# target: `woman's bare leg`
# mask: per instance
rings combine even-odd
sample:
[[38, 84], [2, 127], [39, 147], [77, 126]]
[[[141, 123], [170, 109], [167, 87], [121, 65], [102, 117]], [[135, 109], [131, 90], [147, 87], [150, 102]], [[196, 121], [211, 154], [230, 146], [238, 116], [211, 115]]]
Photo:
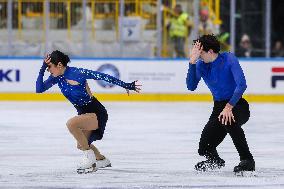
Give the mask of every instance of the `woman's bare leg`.
[[82, 151], [87, 150], [91, 149], [91, 148], [88, 143], [88, 140], [83, 131], [83, 130], [88, 131], [94, 130], [98, 129], [98, 124], [97, 117], [95, 113], [86, 113], [88, 114], [84, 114], [76, 116], [68, 120], [66, 124], [68, 129], [73, 136], [77, 141], [77, 142], [81, 147]]
[[[104, 155], [102, 155], [98, 149], [99, 148], [97, 148], [92, 144], [90, 144], [90, 147], [94, 152], [97, 160], [100, 160], [105, 159]], [[83, 130], [83, 132], [87, 139], [89, 139], [90, 136], [92, 131]], [[81, 150], [81, 147], [79, 143], [77, 143], [77, 148]]]

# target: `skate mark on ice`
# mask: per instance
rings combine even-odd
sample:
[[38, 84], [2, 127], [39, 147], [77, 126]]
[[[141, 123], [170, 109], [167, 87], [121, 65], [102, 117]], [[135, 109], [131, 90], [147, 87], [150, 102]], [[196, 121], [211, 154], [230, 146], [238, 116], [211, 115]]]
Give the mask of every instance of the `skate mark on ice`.
[[113, 172], [128, 173], [148, 173], [148, 171], [134, 170], [135, 169], [131, 170], [121, 169], [116, 169], [111, 167], [107, 167], [105, 168], [101, 168], [98, 170], [109, 171]]
[[268, 168], [257, 168], [255, 172], [256, 172], [257, 177], [265, 177], [263, 178], [272, 177], [284, 177], [284, 169]]
[[243, 172], [245, 173], [244, 176], [237, 175], [232, 171], [213, 170], [204, 172], [197, 171], [193, 172], [197, 175], [211, 176], [230, 177], [249, 177], [254, 178], [252, 177], [261, 178], [272, 178], [283, 177], [284, 179], [284, 169], [268, 168], [256, 168], [256, 170], [251, 172], [252, 171]]
[[284, 187], [284, 184], [266, 184], [252, 185], [246, 184], [248, 185], [241, 185], [243, 184], [237, 185], [217, 185], [213, 184], [215, 185], [167, 185], [159, 186], [159, 188], [188, 188], [192, 189], [199, 188], [231, 188], [255, 188], [272, 187]]

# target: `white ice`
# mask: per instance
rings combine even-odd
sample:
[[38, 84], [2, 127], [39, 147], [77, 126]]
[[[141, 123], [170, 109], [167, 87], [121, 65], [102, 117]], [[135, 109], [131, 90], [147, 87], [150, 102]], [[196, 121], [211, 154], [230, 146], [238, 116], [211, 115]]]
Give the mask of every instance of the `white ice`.
[[63, 102], [0, 102], [0, 187], [9, 189], [18, 188], [145, 188], [223, 188], [254, 188], [261, 189], [284, 188], [284, 111], [283, 104], [257, 104], [251, 103], [251, 120], [243, 126], [251, 150], [255, 158], [256, 164], [256, 176], [246, 177], [238, 177], [233, 174], [233, 167], [239, 163], [238, 155], [229, 135], [218, 148], [219, 154], [226, 162], [226, 166], [220, 170], [203, 173], [197, 173], [194, 169], [195, 163], [205, 159], [197, 154], [198, 144], [201, 132], [211, 112], [212, 103], [203, 103], [181, 102], [177, 103], [137, 102], [104, 102], [109, 114], [109, 119], [103, 140], [95, 143], [104, 155], [111, 160], [113, 167], [99, 170], [91, 174], [77, 175], [76, 166], [81, 158], [81, 152], [76, 149], [76, 144], [65, 125], [66, 121], [76, 114], [75, 109], [67, 101]]

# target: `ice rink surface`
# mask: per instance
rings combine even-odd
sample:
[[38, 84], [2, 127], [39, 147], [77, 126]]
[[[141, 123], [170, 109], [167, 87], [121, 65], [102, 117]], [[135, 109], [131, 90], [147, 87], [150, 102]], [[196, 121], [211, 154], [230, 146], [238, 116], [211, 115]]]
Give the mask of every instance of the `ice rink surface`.
[[226, 162], [226, 166], [220, 170], [203, 173], [197, 173], [194, 169], [195, 163], [205, 159], [197, 154], [198, 144], [201, 132], [211, 113], [212, 103], [204, 103], [180, 102], [176, 103], [104, 102], [109, 114], [109, 120], [103, 140], [94, 143], [101, 151], [107, 157], [111, 160], [113, 167], [99, 170], [91, 174], [77, 175], [76, 166], [81, 159], [82, 153], [76, 149], [76, 143], [66, 128], [65, 124], [68, 119], [77, 113], [70, 103], [66, 102], [0, 102], [0, 185], [0, 189], [27, 188], [27, 189], [42, 188], [141, 188], [149, 189], [156, 188], [199, 188], [203, 189], [216, 188], [254, 188], [261, 189], [284, 188], [284, 104], [257, 104], [251, 103], [251, 120], [243, 126], [251, 150], [255, 158], [256, 164], [256, 176], [240, 177], [233, 175], [233, 167], [239, 163], [238, 155], [229, 135], [218, 148], [219, 154]]

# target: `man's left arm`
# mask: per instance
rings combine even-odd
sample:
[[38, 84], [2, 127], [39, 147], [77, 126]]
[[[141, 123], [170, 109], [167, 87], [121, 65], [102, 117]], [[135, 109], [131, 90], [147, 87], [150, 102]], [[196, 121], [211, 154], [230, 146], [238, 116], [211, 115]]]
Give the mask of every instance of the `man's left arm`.
[[229, 58], [231, 62], [230, 61], [231, 66], [231, 70], [235, 81], [236, 83], [236, 87], [234, 91], [233, 95], [230, 100], [229, 103], [230, 105], [235, 106], [235, 105], [239, 100], [242, 96], [247, 87], [245, 76], [237, 58], [232, 54], [230, 54], [231, 57]]

